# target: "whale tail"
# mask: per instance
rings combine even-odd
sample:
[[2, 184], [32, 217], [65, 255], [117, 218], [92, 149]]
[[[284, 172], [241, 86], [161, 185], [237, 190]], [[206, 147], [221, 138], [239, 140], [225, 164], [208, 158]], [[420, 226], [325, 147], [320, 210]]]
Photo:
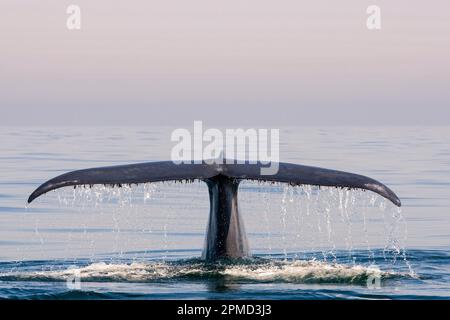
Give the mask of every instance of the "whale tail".
[[370, 190], [389, 200], [397, 206], [401, 206], [401, 201], [393, 191], [383, 184], [371, 178], [361, 175], [340, 171], [308, 166], [286, 163], [277, 163], [278, 171], [272, 175], [264, 175], [260, 173], [264, 165], [245, 163], [241, 164], [227, 160], [222, 164], [203, 162], [199, 164], [175, 164], [169, 161], [113, 166], [79, 170], [66, 173], [47, 181], [37, 188], [28, 198], [28, 204], [40, 196], [52, 190], [67, 186], [90, 185], [100, 184], [115, 186], [164, 181], [193, 180], [202, 180], [208, 185], [210, 204], [210, 211], [203, 255], [204, 259], [210, 261], [225, 257], [235, 258], [249, 256], [249, 250], [242, 220], [239, 214], [238, 203], [238, 189], [240, 181], [249, 180], [268, 181], [286, 183], [293, 185], [309, 185]]

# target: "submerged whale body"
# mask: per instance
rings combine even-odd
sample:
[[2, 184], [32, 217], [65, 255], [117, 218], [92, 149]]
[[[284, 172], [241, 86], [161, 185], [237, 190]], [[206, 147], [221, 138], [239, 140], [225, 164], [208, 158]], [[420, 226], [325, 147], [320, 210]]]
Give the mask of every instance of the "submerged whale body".
[[47, 192], [59, 188], [69, 186], [101, 184], [115, 186], [120, 186], [124, 184], [134, 184], [165, 181], [192, 180], [202, 180], [208, 185], [210, 204], [210, 211], [204, 248], [202, 256], [206, 261], [212, 261], [222, 258], [240, 258], [249, 256], [249, 248], [242, 219], [239, 214], [238, 203], [238, 191], [239, 183], [243, 180], [252, 180], [287, 183], [293, 185], [311, 185], [370, 190], [389, 200], [397, 206], [401, 206], [400, 200], [393, 191], [383, 184], [371, 178], [361, 175], [316, 167], [285, 163], [278, 163], [278, 172], [273, 175], [262, 175], [261, 170], [264, 166], [258, 163], [254, 164], [246, 163], [240, 164], [228, 159], [222, 163], [209, 164], [204, 161], [199, 164], [175, 164], [171, 161], [155, 162], [84, 169], [65, 173], [42, 184], [29, 196], [28, 203]]

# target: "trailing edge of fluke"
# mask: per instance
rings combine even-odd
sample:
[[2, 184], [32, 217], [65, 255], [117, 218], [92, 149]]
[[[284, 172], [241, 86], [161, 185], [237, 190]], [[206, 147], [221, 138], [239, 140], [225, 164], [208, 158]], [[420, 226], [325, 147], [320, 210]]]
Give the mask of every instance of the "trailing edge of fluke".
[[340, 171], [310, 166], [286, 163], [279, 163], [279, 171], [273, 175], [261, 175], [261, 169], [264, 165], [247, 163], [241, 164], [227, 160], [222, 164], [208, 164], [204, 162], [200, 164], [176, 164], [171, 161], [153, 162], [93, 168], [73, 171], [58, 176], [42, 184], [28, 197], [28, 204], [41, 195], [58, 188], [69, 186], [102, 184], [109, 185], [135, 184], [152, 182], [186, 180], [202, 180], [206, 182], [212, 178], [221, 176], [237, 180], [252, 180], [288, 183], [292, 185], [309, 185], [370, 190], [389, 200], [397, 206], [401, 206], [401, 202], [395, 193], [382, 183], [366, 176]]

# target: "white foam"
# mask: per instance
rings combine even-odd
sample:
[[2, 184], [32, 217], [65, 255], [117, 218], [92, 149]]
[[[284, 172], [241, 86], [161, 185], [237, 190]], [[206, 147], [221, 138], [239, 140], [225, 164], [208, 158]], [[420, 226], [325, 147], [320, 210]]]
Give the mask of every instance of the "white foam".
[[80, 281], [91, 282], [103, 281], [114, 282], [144, 282], [176, 278], [198, 279], [216, 277], [224, 277], [231, 280], [241, 281], [262, 282], [314, 283], [359, 283], [364, 284], [370, 276], [376, 276], [382, 279], [401, 275], [396, 273], [381, 271], [377, 268], [357, 265], [348, 266], [343, 264], [327, 263], [320, 261], [268, 261], [263, 263], [259, 262], [253, 263], [208, 265], [201, 262], [186, 262], [180, 263], [167, 263], [163, 262], [151, 263], [136, 262], [128, 264], [119, 264], [95, 263], [87, 266], [54, 271], [43, 271], [17, 272], [5, 274], [0, 274], [0, 279], [27, 281], [63, 281], [75, 277], [79, 277]]

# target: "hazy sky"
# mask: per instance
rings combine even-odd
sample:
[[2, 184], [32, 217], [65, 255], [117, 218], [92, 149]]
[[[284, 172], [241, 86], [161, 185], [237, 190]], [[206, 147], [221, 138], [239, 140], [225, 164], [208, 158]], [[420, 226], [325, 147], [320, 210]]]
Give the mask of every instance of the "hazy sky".
[[[0, 125], [127, 125], [192, 124], [193, 119], [202, 120], [209, 125], [262, 125], [391, 124], [413, 125], [420, 124], [450, 124], [450, 0], [349, 0], [311, 1], [289, 0], [150, 0], [119, 1], [95, 0], [48, 1], [2, 0], [0, 6]], [[74, 3], [81, 7], [82, 29], [70, 32], [66, 27], [66, 7]], [[377, 32], [366, 29], [367, 7], [373, 4], [381, 6], [382, 29]]]

